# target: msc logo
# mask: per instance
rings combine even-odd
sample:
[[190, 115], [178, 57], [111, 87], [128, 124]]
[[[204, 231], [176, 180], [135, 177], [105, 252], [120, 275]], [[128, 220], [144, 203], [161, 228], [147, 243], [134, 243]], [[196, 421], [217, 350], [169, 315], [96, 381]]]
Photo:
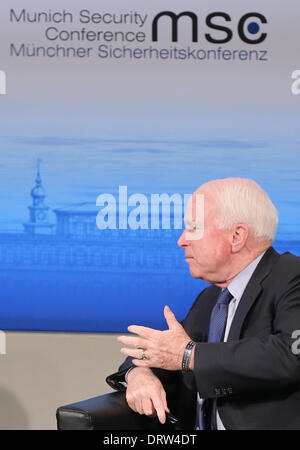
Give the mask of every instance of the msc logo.
[[300, 93], [300, 70], [294, 70], [292, 73], [291, 78], [295, 80], [292, 84], [291, 86], [291, 90], [294, 95], [299, 95]]
[[[237, 33], [242, 41], [248, 44], [258, 44], [264, 41], [268, 34], [264, 32], [260, 32], [261, 25], [267, 23], [267, 20], [265, 16], [256, 12], [250, 12], [243, 15], [238, 22], [237, 27]], [[158, 41], [158, 22], [161, 17], [166, 16], [171, 19], [172, 29], [172, 42], [178, 42], [178, 23], [179, 19], [185, 16], [191, 19], [192, 33], [192, 42], [198, 42], [198, 17], [194, 12], [186, 11], [176, 14], [171, 11], [163, 11], [155, 16], [152, 23], [152, 41]], [[231, 18], [230, 15], [224, 12], [214, 12], [207, 15], [205, 22], [208, 27], [213, 30], [221, 31], [225, 35], [222, 37], [217, 37], [209, 33], [203, 34], [208, 42], [216, 44], [227, 43], [233, 38], [233, 31], [228, 26], [224, 26], [225, 23], [231, 22]]]
[[6, 75], [4, 71], [0, 70], [0, 95], [5, 95], [6, 93]]

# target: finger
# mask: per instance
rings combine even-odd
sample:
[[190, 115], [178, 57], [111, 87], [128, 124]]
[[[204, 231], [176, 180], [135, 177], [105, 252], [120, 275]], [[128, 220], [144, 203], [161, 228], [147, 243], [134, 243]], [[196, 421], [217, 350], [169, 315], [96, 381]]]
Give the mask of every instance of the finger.
[[145, 415], [146, 414], [148, 416], [155, 414], [155, 410], [152, 401], [148, 398], [144, 398], [142, 402], [142, 407]]
[[138, 412], [136, 405], [136, 402], [134, 398], [130, 395], [128, 395], [128, 390], [126, 393], [126, 400], [129, 406], [133, 411]]
[[148, 341], [139, 337], [129, 336], [119, 336], [117, 339], [117, 341], [123, 344], [138, 348], [147, 348]]
[[164, 405], [160, 396], [156, 396], [152, 398], [153, 405], [156, 411], [158, 419], [159, 419], [160, 423], [164, 424], [166, 420], [166, 417]]
[[144, 412], [143, 408], [142, 401], [136, 398], [134, 402], [134, 406], [137, 413], [138, 412], [140, 414], [144, 414]]
[[127, 356], [130, 356], [134, 358], [141, 359], [142, 359], [143, 354], [143, 350], [141, 349], [123, 348], [121, 348], [120, 352]]
[[161, 331], [150, 328], [142, 326], [140, 326], [132, 325], [128, 327], [128, 331], [129, 331], [145, 338], [149, 338], [148, 339], [156, 336], [159, 332]]
[[170, 411], [167, 404], [166, 393], [164, 389], [162, 387], [161, 391], [161, 395], [162, 401], [166, 412], [167, 411], [169, 414], [170, 412]]
[[176, 318], [174, 314], [168, 306], [166, 305], [164, 308], [164, 315], [169, 328], [169, 329], [173, 329], [179, 325], [180, 325]]
[[152, 362], [151, 364], [150, 360], [144, 359], [146, 360], [138, 359], [133, 359], [132, 362], [136, 367], [156, 367]]

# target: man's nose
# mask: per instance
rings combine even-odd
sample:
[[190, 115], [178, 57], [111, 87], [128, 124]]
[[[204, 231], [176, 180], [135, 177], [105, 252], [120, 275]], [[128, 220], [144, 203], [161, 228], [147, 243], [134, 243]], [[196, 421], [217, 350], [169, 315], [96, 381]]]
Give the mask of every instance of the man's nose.
[[179, 238], [177, 243], [179, 247], [183, 248], [187, 246], [188, 244], [188, 243], [185, 237], [186, 230], [184, 230]]

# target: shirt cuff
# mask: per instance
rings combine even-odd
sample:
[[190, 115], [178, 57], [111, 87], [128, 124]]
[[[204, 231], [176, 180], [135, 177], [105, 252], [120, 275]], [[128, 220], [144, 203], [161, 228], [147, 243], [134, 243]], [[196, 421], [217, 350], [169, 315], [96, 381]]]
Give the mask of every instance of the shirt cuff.
[[125, 374], [125, 381], [127, 385], [128, 383], [128, 376], [129, 372], [135, 367], [130, 367], [126, 373]]

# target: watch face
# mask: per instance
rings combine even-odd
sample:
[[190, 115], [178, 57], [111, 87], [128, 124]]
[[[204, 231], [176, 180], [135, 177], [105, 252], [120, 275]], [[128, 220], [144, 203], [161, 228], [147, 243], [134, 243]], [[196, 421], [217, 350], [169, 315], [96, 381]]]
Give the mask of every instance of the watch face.
[[43, 211], [38, 211], [36, 214], [36, 218], [38, 221], [42, 221], [45, 220], [46, 216], [45, 212]]

